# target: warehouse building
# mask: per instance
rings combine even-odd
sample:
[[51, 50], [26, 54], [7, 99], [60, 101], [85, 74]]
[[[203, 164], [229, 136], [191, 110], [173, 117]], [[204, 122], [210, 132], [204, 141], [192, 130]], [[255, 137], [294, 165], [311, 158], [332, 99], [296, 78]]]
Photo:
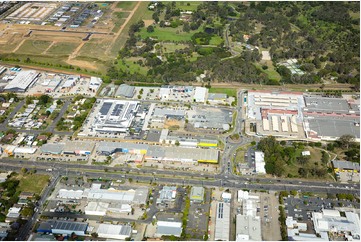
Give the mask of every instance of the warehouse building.
[[145, 160], [165, 161], [169, 161], [189, 163], [193, 163], [197, 162], [204, 163], [213, 163], [215, 164], [218, 163], [219, 150], [209, 149], [188, 148], [182, 147], [168, 147], [154, 146], [150, 146], [145, 156]]
[[157, 221], [157, 229], [155, 235], [155, 237], [167, 236], [171, 236], [180, 237], [182, 232], [182, 224], [181, 222], [167, 221]]
[[65, 143], [47, 143], [43, 145], [42, 144], [41, 149], [40, 147], [42, 153], [47, 154], [59, 155], [63, 152], [65, 145]]
[[97, 92], [97, 91], [100, 87], [103, 82], [101, 78], [96, 77], [92, 77], [90, 78], [89, 87], [88, 86], [89, 90], [94, 91], [92, 92]]
[[164, 186], [160, 192], [159, 193], [159, 198], [157, 200], [157, 204], [161, 204], [162, 203], [174, 201], [174, 200], [176, 196], [177, 188], [174, 186]]
[[190, 196], [190, 200], [196, 202], [202, 202], [204, 201], [204, 197], [205, 189], [202, 187], [192, 187], [191, 190]]
[[255, 154], [255, 170], [257, 174], [265, 174], [266, 172], [265, 168], [264, 153], [260, 151], [256, 151]]
[[208, 129], [221, 131], [225, 131], [229, 130], [233, 117], [233, 113], [226, 109], [214, 108], [206, 108], [192, 107], [192, 110], [187, 111], [187, 118], [189, 122], [190, 123], [197, 129]]
[[82, 190], [74, 190], [60, 189], [58, 193], [58, 198], [67, 199], [82, 199], [84, 191]]
[[259, 216], [254, 217], [245, 215], [238, 214], [236, 218], [236, 240], [239, 241], [243, 240], [244, 241], [262, 241], [261, 232], [261, 220]]
[[84, 192], [83, 197], [85, 197], [90, 200], [94, 201], [111, 202], [116, 202], [122, 204], [145, 204], [146, 201], [148, 196], [148, 188], [138, 188], [134, 190], [133, 189], [127, 190], [117, 190], [113, 188], [105, 189], [101, 189], [101, 184], [93, 184], [91, 188], [89, 189], [85, 189]]
[[225, 103], [227, 99], [227, 95], [222, 93], [210, 93], [209, 92], [207, 101], [211, 104], [223, 104]]
[[86, 232], [88, 227], [88, 223], [80, 222], [75, 222], [56, 220], [47, 220], [49, 221], [41, 222], [37, 230], [38, 233], [45, 233], [62, 234], [70, 235], [74, 233], [79, 236], [84, 236]]
[[112, 239], [121, 240], [126, 240], [126, 238], [130, 238], [132, 231], [132, 227], [129, 225], [119, 225], [107, 224], [101, 223], [98, 228], [97, 233], [100, 238]]
[[89, 142], [75, 141], [67, 141], [65, 144], [63, 151], [63, 154], [78, 155], [83, 155], [81, 156], [89, 155], [91, 154], [94, 148], [94, 143]]
[[88, 215], [105, 216], [107, 212], [109, 205], [109, 203], [99, 202], [90, 201], [86, 206], [84, 210], [85, 214]]
[[228, 203], [218, 202], [217, 205], [215, 227], [215, 231], [214, 240], [216, 241], [220, 240], [221, 241], [229, 241], [230, 225], [230, 204]]
[[12, 80], [5, 86], [4, 90], [10, 92], [24, 92], [35, 83], [40, 73], [33, 70], [28, 70], [30, 71], [20, 71], [13, 80]]
[[13, 152], [15, 156], [16, 155], [29, 154], [34, 154], [36, 152], [37, 148], [27, 147], [16, 147]]
[[129, 98], [133, 98], [133, 97], [135, 94], [135, 88], [134, 86], [130, 86], [126, 84], [121, 84], [117, 90], [115, 94], [115, 97], [122, 97]]
[[101, 100], [100, 108], [98, 112], [94, 118], [92, 125], [91, 130], [101, 133], [127, 133], [131, 124], [132, 123], [139, 108], [139, 102], [135, 101], [113, 100]]

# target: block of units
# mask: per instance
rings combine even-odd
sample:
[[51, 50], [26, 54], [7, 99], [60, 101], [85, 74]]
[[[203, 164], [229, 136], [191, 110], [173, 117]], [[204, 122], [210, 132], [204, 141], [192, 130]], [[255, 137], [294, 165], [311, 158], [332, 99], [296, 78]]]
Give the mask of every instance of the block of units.
[[273, 131], [274, 131], [278, 132], [279, 130], [278, 117], [276, 116], [272, 116], [272, 127]]
[[270, 131], [269, 120], [264, 118], [262, 121], [263, 123], [263, 130], [265, 131], [269, 131], [269, 129]]
[[291, 130], [293, 133], [297, 133], [298, 131], [297, 123], [296, 118], [296, 116], [292, 116], [291, 119]]
[[289, 131], [288, 126], [288, 121], [286, 116], [281, 116], [281, 128], [283, 132], [287, 132]]

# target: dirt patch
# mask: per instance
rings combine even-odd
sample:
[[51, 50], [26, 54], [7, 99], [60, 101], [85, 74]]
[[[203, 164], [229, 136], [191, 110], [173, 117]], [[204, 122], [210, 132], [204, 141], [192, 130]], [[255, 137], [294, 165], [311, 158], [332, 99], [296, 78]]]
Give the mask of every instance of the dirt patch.
[[145, 27], [147, 27], [153, 24], [154, 22], [154, 20], [143, 20], [145, 25]]
[[167, 129], [171, 127], [181, 127], [182, 123], [180, 121], [172, 119], [167, 119], [164, 124], [164, 128]]
[[81, 68], [94, 70], [98, 70], [98, 67], [94, 64], [91, 63], [87, 61], [77, 60], [73, 59], [69, 59], [65, 62], [71, 65], [78, 66]]

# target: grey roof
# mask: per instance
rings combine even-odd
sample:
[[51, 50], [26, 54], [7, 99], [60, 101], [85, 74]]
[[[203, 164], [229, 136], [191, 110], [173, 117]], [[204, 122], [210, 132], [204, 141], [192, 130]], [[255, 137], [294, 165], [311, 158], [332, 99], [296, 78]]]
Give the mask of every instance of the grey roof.
[[357, 138], [360, 138], [360, 126], [356, 126], [355, 123], [359, 123], [359, 119], [347, 119], [343, 117], [342, 119], [338, 119], [337, 117], [313, 117], [309, 119], [307, 119], [310, 129], [316, 132], [318, 136], [335, 137], [339, 137], [343, 135], [349, 134], [353, 135]]
[[121, 84], [117, 90], [115, 96], [121, 96], [131, 98], [134, 96], [135, 88], [134, 86], [130, 86], [126, 84]]
[[160, 235], [173, 235], [177, 237], [180, 237], [182, 232], [182, 227], [178, 228], [180, 227], [175, 227], [161, 226], [157, 226], [157, 230], [156, 233]]
[[87, 229], [88, 224], [87, 223], [79, 222], [64, 221], [56, 220], [50, 220], [43, 222], [39, 225], [38, 230], [66, 230], [75, 232], [78, 231], [85, 232]]
[[261, 221], [259, 217], [257, 218], [250, 216], [238, 214], [236, 218], [236, 234], [238, 234], [249, 235], [249, 239], [253, 241], [262, 241], [261, 234]]
[[357, 163], [352, 162], [348, 161], [344, 161], [334, 160], [332, 161], [334, 168], [335, 168], [351, 170], [355, 170], [360, 171], [360, 165]]
[[79, 141], [68, 141], [65, 143], [64, 152], [74, 152], [78, 150], [92, 151], [94, 147], [94, 143], [87, 141], [89, 142], [83, 141], [85, 142]]
[[209, 93], [208, 96], [208, 100], [216, 100], [225, 99], [227, 98], [227, 94], [219, 93]]
[[342, 98], [332, 98], [315, 96], [311, 96], [309, 97], [305, 97], [305, 103], [308, 110], [309, 111], [327, 112], [331, 112], [348, 113], [350, 108], [346, 100]]
[[97, 147], [97, 152], [106, 152], [113, 153], [115, 149], [125, 149], [132, 150], [130, 149], [147, 150], [149, 146], [150, 145], [143, 144], [139, 144], [123, 142], [100, 142], [98, 148]]
[[220, 240], [229, 241], [230, 223], [230, 204], [228, 203], [218, 202], [217, 205], [216, 215], [215, 228], [215, 235], [214, 240]]
[[48, 143], [50, 144], [46, 144], [42, 145], [41, 150], [44, 153], [57, 154], [61, 154], [61, 153], [63, 150], [65, 146], [65, 144], [63, 143]]
[[[190, 197], [191, 200], [199, 200], [203, 201], [204, 193], [204, 188], [202, 187], [192, 187]], [[200, 198], [200, 199], [198, 198], [199, 196]]]
[[179, 110], [167, 108], [155, 108], [153, 115], [154, 116], [183, 116], [185, 115], [185, 111], [183, 110]]
[[191, 148], [177, 147], [168, 147], [154, 146], [150, 146], [148, 150], [147, 155], [148, 157], [159, 158], [165, 158], [171, 160], [171, 159], [178, 160], [192, 160], [196, 161], [201, 160], [218, 160], [218, 150], [210, 149]]

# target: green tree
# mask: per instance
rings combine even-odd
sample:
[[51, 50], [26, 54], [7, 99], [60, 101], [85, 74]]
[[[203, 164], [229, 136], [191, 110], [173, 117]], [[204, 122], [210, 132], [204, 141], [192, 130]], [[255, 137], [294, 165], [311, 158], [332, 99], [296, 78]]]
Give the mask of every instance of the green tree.
[[150, 33], [154, 32], [154, 26], [151, 25], [147, 27], [147, 32]]

